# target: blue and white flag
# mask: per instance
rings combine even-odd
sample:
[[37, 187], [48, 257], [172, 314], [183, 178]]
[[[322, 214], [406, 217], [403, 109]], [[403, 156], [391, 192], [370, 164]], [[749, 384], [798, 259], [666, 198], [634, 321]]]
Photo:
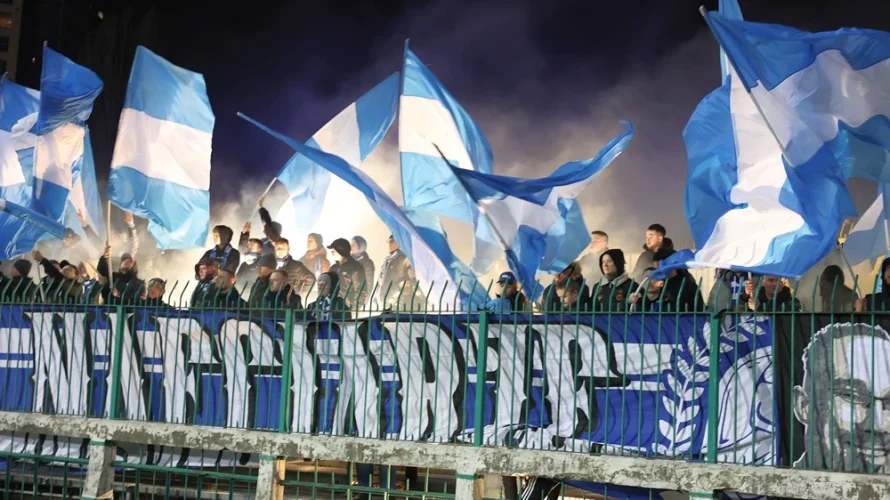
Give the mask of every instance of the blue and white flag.
[[[607, 166], [626, 148], [634, 134], [633, 127], [629, 122], [621, 122], [628, 128], [604, 147], [596, 157], [586, 160], [566, 163], [548, 176], [540, 179], [526, 179], [475, 172], [452, 166], [452, 171], [488, 220], [504, 248], [509, 266], [519, 280], [525, 293], [533, 300], [541, 291], [535, 280], [535, 275], [542, 265], [545, 256], [549, 256], [551, 265], [558, 257], [573, 253], [576, 257], [589, 243], [590, 237], [585, 228], [580, 233], [564, 231], [567, 226], [577, 225], [577, 220], [569, 218], [577, 208], [573, 207], [576, 196]], [[561, 238], [553, 229], [562, 223]], [[568, 264], [553, 271], [562, 271]]]
[[92, 230], [100, 239], [104, 239], [105, 235], [104, 211], [98, 189], [95, 171], [95, 165], [91, 143], [89, 127], [86, 128], [83, 160], [79, 171], [75, 171], [64, 220], [66, 227], [73, 229], [81, 238], [81, 242], [92, 255], [99, 255], [98, 249], [94, 248], [77, 216], [78, 211], [82, 214], [86, 222]]
[[74, 173], [81, 168], [84, 152], [85, 124], [92, 111], [93, 103], [102, 91], [103, 83], [94, 72], [73, 62], [69, 59], [47, 47], [44, 47], [39, 110], [36, 123], [31, 130], [36, 136], [36, 149], [34, 155], [34, 180], [31, 203], [31, 209], [56, 221], [62, 222], [69, 193], [72, 188]]
[[880, 183], [878, 196], [875, 201], [857, 222], [854, 228], [849, 234], [844, 242], [842, 251], [850, 265], [855, 265], [878, 256], [883, 256], [890, 253], [887, 242], [888, 215], [887, 211], [890, 206], [886, 198], [890, 194], [886, 185]]
[[415, 211], [422, 210], [473, 225], [475, 235], [472, 268], [476, 273], [486, 273], [491, 264], [500, 254], [500, 245], [484, 217], [480, 217], [477, 209], [450, 170], [449, 162], [464, 169], [492, 174], [493, 157], [489, 143], [480, 129], [465, 110], [406, 44], [404, 57], [399, 112], [399, 141], [402, 181], [402, 192], [405, 207]]
[[[847, 177], [864, 157], [857, 148], [843, 149], [842, 141], [829, 147], [824, 143], [814, 144], [812, 132], [817, 130], [827, 138], [827, 128], [835, 127], [833, 137], [840, 137], [837, 119], [811, 114], [829, 101], [843, 102], [852, 109], [861, 109], [853, 99], [841, 99], [835, 76], [840, 66], [817, 67], [824, 51], [800, 52], [810, 46], [800, 41], [810, 37], [814, 42], [827, 38], [801, 33], [787, 28], [732, 21], [713, 13], [708, 15], [717, 33], [722, 25], [754, 27], [756, 32], [771, 32], [777, 39], [759, 46], [766, 51], [757, 56], [771, 71], [784, 68], [785, 76], [780, 86], [775, 74], [765, 76], [763, 85], [749, 71], [756, 62], [742, 59], [743, 52], [737, 44], [721, 44], [736, 68], [742, 67], [748, 76], [740, 78], [733, 68], [721, 87], [706, 97], [698, 106], [684, 131], [689, 166], [685, 209], [697, 250], [693, 258], [690, 252], [678, 253], [659, 269], [659, 275], [677, 267], [717, 267], [797, 278], [826, 256], [836, 244], [836, 235], [844, 219], [856, 213], [846, 186]], [[794, 109], [786, 98], [798, 99], [804, 108]], [[817, 82], [809, 72], [814, 68], [822, 75]], [[798, 70], [791, 70], [791, 61], [798, 62]], [[857, 80], [865, 95], [864, 81]], [[770, 120], [775, 136], [763, 116]]]
[[115, 146], [109, 183], [109, 198], [117, 206], [149, 221], [148, 229], [161, 249], [181, 249], [204, 247], [209, 229], [209, 202], [211, 143], [215, 118], [208, 99], [204, 77], [200, 74], [176, 66], [141, 46], [137, 50], [129, 80]]
[[[306, 145], [341, 157], [354, 167], [359, 167], [381, 142], [394, 120], [394, 114], [390, 111], [395, 107], [399, 85], [399, 73], [394, 73], [347, 107], [331, 120], [307, 141]], [[322, 212], [329, 186], [332, 181], [330, 172], [318, 166], [300, 154], [294, 154], [278, 174], [276, 178], [287, 190], [291, 202], [283, 205], [276, 219], [282, 222], [282, 234], [304, 233], [313, 228]], [[344, 182], [333, 178], [334, 182]], [[344, 200], [334, 200], [340, 204]]]
[[842, 169], [844, 175], [890, 182], [890, 165], [885, 161], [890, 148], [890, 108], [886, 96], [890, 89], [890, 33], [873, 30], [849, 29], [814, 34], [783, 26], [753, 23], [729, 19], [718, 13], [708, 13], [708, 19], [717, 39], [738, 72], [739, 78], [761, 109], [763, 116], [776, 133], [789, 163], [797, 167], [813, 161], [836, 162]]
[[419, 280], [428, 287], [432, 287], [437, 293], [442, 289], [445, 297], [460, 296], [462, 302], [481, 304], [487, 303], [487, 291], [480, 286], [472, 272], [453, 255], [438, 219], [425, 211], [403, 210], [366, 174], [339, 157], [305, 145], [291, 138], [287, 137], [240, 113], [241, 117], [288, 145], [301, 154], [345, 181], [363, 194], [371, 207], [389, 228], [402, 251], [408, 256]]
[[0, 199], [0, 209], [3, 213], [16, 218], [23, 222], [24, 231], [30, 233], [35, 231], [39, 234], [45, 233], [60, 240], [65, 237], [65, 227], [61, 224], [47, 217], [16, 203]]
[[[36, 136], [30, 132], [37, 118], [40, 96], [39, 92], [22, 86], [10, 81], [3, 75], [0, 85], [0, 198], [12, 205], [23, 207], [30, 206], [31, 194], [33, 182], [33, 157], [36, 144]], [[0, 259], [5, 260], [24, 254], [33, 249], [39, 239], [45, 234], [42, 229], [3, 210], [0, 214]]]

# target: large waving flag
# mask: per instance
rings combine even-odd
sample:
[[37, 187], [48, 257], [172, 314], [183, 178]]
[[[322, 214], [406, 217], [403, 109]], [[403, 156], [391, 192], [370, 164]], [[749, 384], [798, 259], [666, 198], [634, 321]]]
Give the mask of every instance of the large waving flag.
[[140, 45], [137, 50], [129, 80], [115, 146], [109, 183], [109, 198], [117, 206], [150, 221], [148, 228], [162, 250], [204, 247], [209, 229], [209, 202], [211, 143], [215, 118], [210, 105], [203, 76], [172, 64]]
[[[394, 73], [339, 113], [306, 142], [307, 146], [327, 152], [345, 159], [351, 166], [358, 167], [371, 154], [384, 137], [394, 120], [394, 114], [390, 111], [395, 107], [399, 85], [399, 74]], [[283, 205], [276, 219], [282, 223], [283, 234], [309, 231], [316, 224], [323, 209], [329, 187], [332, 183], [345, 183], [338, 178], [332, 179], [329, 171], [320, 167], [298, 152], [284, 166], [276, 178], [288, 191], [290, 202]], [[343, 200], [331, 200], [341, 204]], [[336, 185], [332, 191], [337, 192]]]
[[[33, 172], [33, 156], [36, 143], [36, 136], [30, 132], [38, 114], [40, 93], [9, 81], [4, 73], [0, 83], [0, 198], [18, 206], [30, 206]], [[6, 260], [30, 251], [45, 232], [4, 211], [0, 213], [0, 259]]]
[[371, 178], [342, 158], [308, 146], [283, 135], [240, 113], [241, 117], [290, 146], [296, 151], [340, 178], [363, 194], [372, 208], [390, 229], [403, 252], [408, 256], [420, 281], [438, 293], [441, 289], [446, 297], [459, 296], [463, 302], [480, 305], [487, 302], [487, 293], [478, 283], [472, 272], [453, 255], [437, 218], [424, 211], [402, 210]]
[[[770, 98], [761, 102], [763, 87], [753, 88], [732, 69], [723, 86], [710, 94], [700, 103], [684, 131], [689, 166], [686, 199], [686, 214], [697, 249], [694, 255], [689, 251], [679, 252], [660, 267], [659, 275], [677, 267], [708, 267], [729, 268], [787, 277], [799, 277], [826, 256], [836, 244], [836, 235], [844, 219], [856, 212], [845, 184], [848, 172], [833, 154], [790, 155], [791, 166], [783, 158], [783, 154], [797, 148], [790, 135], [797, 125], [770, 121], [773, 131], [763, 117], [777, 116], [783, 109], [789, 118], [795, 116], [792, 107]], [[795, 59], [802, 64], [809, 56], [796, 51], [804, 46], [797, 43], [782, 43], [780, 37], [800, 32], [781, 27], [766, 27], [778, 37], [773, 43], [764, 41], [766, 51], [758, 57], [771, 68], [792, 68], [782, 60]], [[805, 103], [808, 96], [825, 96], [840, 91], [833, 80], [814, 81], [800, 78], [792, 70], [782, 88]], [[739, 49], [721, 43], [734, 67], [739, 68]], [[734, 25], [761, 26], [727, 19], [717, 14], [709, 14], [709, 19]], [[858, 162], [858, 153], [853, 148], [842, 152], [836, 151]], [[815, 122], [824, 132], [827, 121]], [[824, 68], [829, 75], [838, 68]]]
[[93, 103], [103, 89], [103, 83], [94, 72], [75, 63], [49, 48], [44, 47], [40, 100], [38, 116], [32, 131], [36, 136], [36, 149], [34, 155], [34, 178], [31, 203], [31, 207], [35, 212], [61, 222], [73, 181], [74, 173], [81, 168], [84, 153], [85, 123], [92, 111]]
[[[585, 229], [579, 233], [564, 231], [561, 238], [554, 237], [551, 231], [555, 225], [562, 223], [564, 228], [576, 196], [606, 167], [625, 149], [633, 136], [633, 126], [628, 122], [621, 122], [626, 126], [626, 130], [609, 142], [597, 156], [588, 160], [566, 163], [548, 176], [540, 179], [526, 179], [475, 172], [452, 166], [452, 170], [491, 225], [506, 252], [508, 264], [519, 280], [526, 294], [533, 298], [541, 292], [535, 280], [535, 275], [542, 266], [545, 257], [550, 256], [551, 261], [543, 264], [552, 264], [553, 256], [574, 253], [575, 257], [589, 244], [590, 238]], [[565, 266], [554, 271], [563, 271]]]
[[403, 65], [399, 115], [399, 141], [403, 199], [406, 208], [446, 216], [465, 223], [473, 224], [475, 236], [472, 269], [479, 273], [486, 273], [490, 265], [500, 254], [500, 248], [495, 235], [450, 170], [449, 162], [464, 169], [487, 173], [492, 173], [493, 159], [490, 146], [481, 130], [466, 111], [445, 88], [436, 77], [408, 47], [406, 43]]

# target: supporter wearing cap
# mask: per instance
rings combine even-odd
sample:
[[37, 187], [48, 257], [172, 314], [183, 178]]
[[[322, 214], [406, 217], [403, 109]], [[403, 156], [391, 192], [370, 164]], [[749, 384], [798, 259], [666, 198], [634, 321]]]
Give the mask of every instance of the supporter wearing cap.
[[487, 308], [489, 311], [503, 314], [528, 312], [530, 309], [528, 301], [525, 295], [519, 291], [519, 285], [515, 275], [511, 272], [502, 272], [497, 281], [498, 289], [497, 298], [488, 302]]
[[256, 263], [257, 277], [251, 288], [251, 291], [248, 302], [249, 306], [259, 308], [263, 306], [263, 299], [266, 292], [270, 285], [270, 275], [276, 270], [277, 262], [274, 254], [263, 254]]
[[332, 258], [337, 262], [331, 267], [329, 272], [337, 274], [339, 279], [339, 295], [345, 299], [348, 306], [354, 309], [362, 308], [370, 292], [367, 281], [364, 267], [351, 256], [351, 243], [342, 237], [334, 240], [327, 248], [332, 250]]
[[201, 307], [209, 305], [213, 299], [211, 293], [213, 285], [220, 268], [220, 261], [212, 258], [204, 258], [195, 266], [197, 283], [191, 297], [190, 307]]
[[585, 283], [582, 272], [583, 268], [580, 262], [576, 261], [569, 265], [561, 272], [555, 276], [552, 283], [545, 289], [541, 298], [542, 306], [542, 310], [546, 312], [552, 311], [554, 312], [564, 310], [564, 298], [566, 287], [572, 283], [577, 283], [579, 287], [578, 294], [576, 298], [578, 305], [577, 310], [582, 311], [591, 311], [592, 307], [591, 303], [592, 299], [591, 287], [596, 287], [598, 283]]

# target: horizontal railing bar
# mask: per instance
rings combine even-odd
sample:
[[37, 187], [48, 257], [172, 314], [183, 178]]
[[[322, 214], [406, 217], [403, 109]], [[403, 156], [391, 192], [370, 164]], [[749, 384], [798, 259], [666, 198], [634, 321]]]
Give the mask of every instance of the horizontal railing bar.
[[819, 500], [833, 500], [839, 498], [856, 498], [860, 500], [876, 500], [890, 498], [890, 476], [666, 460], [637, 457], [518, 449], [510, 449], [330, 436], [323, 437], [240, 429], [213, 428], [180, 424], [118, 421], [70, 416], [0, 412], [0, 431], [58, 435], [126, 442], [261, 454], [293, 458], [304, 457], [313, 459], [451, 469], [464, 474], [526, 475], [581, 480], [637, 487], [698, 492], [728, 490], [744, 492], [748, 494]]

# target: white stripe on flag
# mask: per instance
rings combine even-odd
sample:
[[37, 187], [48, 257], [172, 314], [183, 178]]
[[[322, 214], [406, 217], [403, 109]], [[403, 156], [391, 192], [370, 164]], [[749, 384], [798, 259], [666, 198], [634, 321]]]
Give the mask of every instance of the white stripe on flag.
[[312, 137], [321, 150], [341, 157], [351, 165], [358, 167], [361, 163], [360, 132], [355, 103], [352, 103], [329, 122]]
[[85, 127], [71, 123], [65, 123], [47, 134], [38, 136], [36, 142], [34, 173], [35, 177], [69, 190], [72, 183], [72, 165], [83, 156], [85, 131]]
[[205, 191], [209, 190], [210, 178], [211, 134], [177, 123], [158, 119], [131, 108], [125, 108], [122, 112], [112, 162], [112, 169], [124, 166], [132, 168], [149, 177], [178, 184], [182, 186]]
[[403, 95], [400, 99], [399, 126], [399, 148], [401, 153], [415, 153], [440, 158], [441, 156], [436, 149], [436, 145], [450, 162], [456, 163], [458, 167], [470, 170], [476, 170], [471, 160], [452, 116], [440, 101], [421, 97]]

